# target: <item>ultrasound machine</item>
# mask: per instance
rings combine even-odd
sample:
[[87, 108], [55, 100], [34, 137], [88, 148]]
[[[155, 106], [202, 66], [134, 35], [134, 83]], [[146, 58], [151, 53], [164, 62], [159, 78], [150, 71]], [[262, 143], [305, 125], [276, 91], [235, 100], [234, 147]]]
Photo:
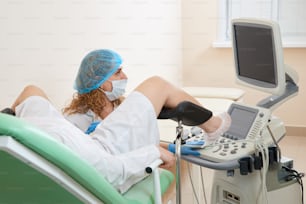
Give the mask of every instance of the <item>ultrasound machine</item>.
[[[293, 169], [293, 160], [282, 156], [278, 143], [287, 133], [282, 120], [272, 115], [272, 112], [284, 102], [298, 93], [297, 74], [283, 63], [283, 51], [279, 27], [274, 21], [249, 18], [232, 19], [232, 38], [237, 80], [241, 84], [271, 94], [271, 96], [259, 101], [255, 106], [234, 102], [227, 111], [231, 115], [232, 123], [228, 131], [223, 134], [216, 142], [196, 147], [202, 156], [179, 155], [178, 159], [182, 159], [207, 168], [214, 169], [214, 178], [212, 183], [211, 204], [217, 204], [303, 204], [303, 186], [302, 181], [303, 173], [299, 173]], [[204, 135], [199, 134], [187, 140], [201, 140]], [[180, 184], [177, 184], [177, 194], [180, 194]], [[177, 202], [180, 203], [180, 195], [177, 195]], [[180, 153], [180, 147], [177, 147], [176, 151]]]

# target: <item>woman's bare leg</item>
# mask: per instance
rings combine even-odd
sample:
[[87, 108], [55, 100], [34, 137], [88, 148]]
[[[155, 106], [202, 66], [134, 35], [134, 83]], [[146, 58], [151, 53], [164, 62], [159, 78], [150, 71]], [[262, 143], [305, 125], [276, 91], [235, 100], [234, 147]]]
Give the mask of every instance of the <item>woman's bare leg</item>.
[[[161, 78], [156, 76], [150, 78], [146, 80], [138, 86], [135, 90], [140, 92], [144, 94], [152, 102], [157, 116], [163, 107], [172, 108], [176, 107], [180, 102], [184, 101], [188, 101], [198, 105], [202, 106], [195, 98], [189, 95], [189, 94]], [[207, 133], [212, 133], [216, 131], [222, 124], [222, 118], [214, 116], [213, 115], [210, 119], [199, 126]], [[227, 118], [229, 120], [231, 119]], [[226, 128], [228, 127], [223, 127]]]
[[43, 92], [43, 90], [36, 86], [32, 85], [27, 85], [19, 95], [13, 104], [11, 108], [15, 111], [16, 106], [17, 106], [26, 99], [31, 96], [40, 96], [45, 98], [48, 99], [47, 95]]

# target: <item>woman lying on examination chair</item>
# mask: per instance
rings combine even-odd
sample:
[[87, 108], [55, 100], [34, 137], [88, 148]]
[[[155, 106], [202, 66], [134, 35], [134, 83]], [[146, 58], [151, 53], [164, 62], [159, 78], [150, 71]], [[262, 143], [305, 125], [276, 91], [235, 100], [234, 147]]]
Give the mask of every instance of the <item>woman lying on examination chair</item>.
[[[185, 92], [159, 77], [151, 77], [143, 82], [130, 94], [125, 99], [122, 103], [114, 108], [113, 99], [108, 99], [106, 92], [106, 83], [113, 84], [111, 77], [115, 73], [120, 72], [121, 59], [119, 55], [111, 51], [109, 56], [109, 66], [108, 77], [96, 70], [108, 63], [97, 59], [103, 50], [99, 50], [89, 53], [92, 57], [83, 60], [92, 65], [88, 65], [88, 69], [81, 67], [77, 78], [76, 85], [79, 95], [88, 94], [93, 91], [102, 93], [100, 97], [104, 97], [105, 104], [101, 111], [96, 113], [96, 109], [92, 110], [91, 107], [87, 111], [91, 110], [103, 120], [89, 136], [71, 123], [59, 112], [54, 107], [49, 101], [45, 93], [39, 88], [35, 86], [28, 86], [24, 89], [16, 100], [12, 107], [17, 116], [35, 125], [48, 133], [57, 140], [65, 144], [97, 169], [119, 192], [123, 193], [129, 189], [132, 185], [143, 179], [146, 175], [144, 169], [155, 160], [159, 158], [163, 161], [161, 168], [169, 168], [174, 165], [175, 159], [172, 153], [168, 151], [166, 146], [162, 147], [159, 144], [159, 132], [156, 119], [163, 107], [172, 108], [176, 107], [181, 101], [188, 101], [200, 105], [196, 100]], [[223, 114], [222, 117], [218, 116], [212, 116], [205, 122], [199, 126], [207, 133], [208, 137], [215, 138], [223, 132], [227, 130], [231, 121], [229, 115]], [[107, 90], [115, 90], [116, 85]], [[80, 76], [85, 77], [80, 81], [78, 81]], [[88, 75], [91, 79], [96, 78], [96, 81], [89, 80]]]
[[[124, 94], [128, 79], [126, 74], [124, 73], [122, 65], [122, 57], [117, 53], [108, 49], [102, 49], [93, 51], [87, 54], [82, 61], [75, 81], [74, 87], [77, 91], [69, 105], [63, 109], [63, 113], [66, 119], [73, 123], [73, 124], [89, 135], [101, 121], [119, 105], [124, 99], [123, 94]], [[229, 124], [230, 123], [228, 113], [223, 113], [219, 116]], [[221, 133], [217, 131], [214, 135], [210, 134], [210, 139], [215, 140], [217, 136]], [[220, 130], [222, 134], [223, 129]]]

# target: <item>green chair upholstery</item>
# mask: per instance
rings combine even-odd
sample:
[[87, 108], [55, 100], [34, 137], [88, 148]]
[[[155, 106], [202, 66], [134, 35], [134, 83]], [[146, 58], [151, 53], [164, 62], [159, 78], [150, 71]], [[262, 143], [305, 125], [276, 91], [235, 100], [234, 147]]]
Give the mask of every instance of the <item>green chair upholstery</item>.
[[[12, 116], [0, 113], [0, 192], [1, 196], [0, 203], [66, 203], [107, 203], [122, 204], [126, 203], [141, 204], [145, 204], [154, 203], [154, 191], [153, 176], [150, 176], [133, 186], [129, 191], [122, 195], [105, 180], [104, 177], [85, 161], [81, 159], [77, 155], [64, 145], [58, 142], [44, 132], [23, 120]], [[160, 169], [160, 181], [162, 194], [168, 189], [174, 178], [173, 174], [168, 171]]]

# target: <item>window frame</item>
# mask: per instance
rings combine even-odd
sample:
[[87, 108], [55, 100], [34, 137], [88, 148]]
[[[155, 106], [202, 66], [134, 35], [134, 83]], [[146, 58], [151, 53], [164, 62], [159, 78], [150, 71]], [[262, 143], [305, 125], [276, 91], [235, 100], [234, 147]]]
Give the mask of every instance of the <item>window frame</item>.
[[[213, 47], [218, 48], [228, 48], [232, 47], [231, 43], [230, 33], [229, 28], [230, 30], [230, 25], [228, 22], [232, 15], [230, 13], [230, 7], [232, 2], [235, 1], [244, 1], [242, 0], [219, 0], [218, 3], [218, 15], [219, 17], [217, 21], [217, 34], [216, 41], [213, 42]], [[299, 39], [297, 35], [295, 36], [285, 36], [282, 34], [283, 47], [288, 48], [305, 48], [306, 46], [306, 33], [304, 37], [300, 38]], [[271, 8], [270, 19], [279, 22], [280, 10], [280, 4], [282, 0], [271, 0]]]

